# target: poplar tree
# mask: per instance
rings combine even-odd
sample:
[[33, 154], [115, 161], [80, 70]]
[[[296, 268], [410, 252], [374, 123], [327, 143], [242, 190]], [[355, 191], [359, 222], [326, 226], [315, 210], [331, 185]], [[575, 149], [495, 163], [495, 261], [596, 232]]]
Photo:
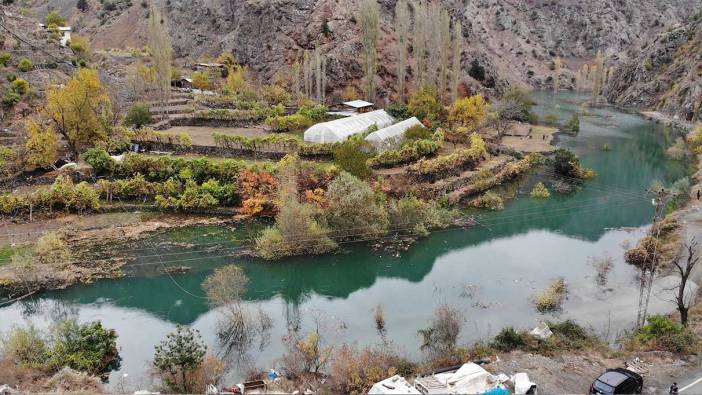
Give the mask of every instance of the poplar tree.
[[301, 67], [299, 62], [295, 61], [292, 65], [291, 69], [292, 71], [292, 89], [295, 96], [296, 102], [299, 102], [301, 94]]
[[400, 0], [396, 3], [395, 14], [395, 27], [398, 40], [398, 52], [397, 75], [397, 91], [401, 102], [405, 102], [405, 86], [407, 62], [407, 45], [410, 22], [410, 17], [407, 0]]
[[413, 54], [415, 59], [416, 89], [419, 90], [426, 84], [426, 47], [427, 13], [427, 8], [426, 4], [420, 1], [414, 6], [414, 27], [412, 40], [413, 46]]
[[592, 77], [593, 81], [592, 96], [594, 102], [600, 95], [602, 89], [604, 77], [605, 70], [604, 61], [604, 55], [600, 49], [597, 53], [595, 65], [593, 66]]
[[442, 9], [440, 15], [440, 39], [441, 43], [440, 50], [440, 60], [439, 83], [439, 89], [440, 95], [444, 100], [446, 97], [447, 86], [448, 82], [449, 60], [451, 48], [450, 18], [447, 9]]
[[374, 101], [376, 92], [375, 80], [377, 69], [377, 48], [379, 36], [379, 6], [376, 0], [362, 0], [361, 6], [360, 19], [362, 34], [362, 39], [364, 58], [364, 64], [365, 92], [367, 100]]
[[554, 93], [558, 92], [561, 73], [562, 63], [560, 57], [556, 57], [554, 60], [553, 86]]
[[310, 54], [308, 50], [303, 51], [303, 64], [302, 68], [303, 72], [304, 90], [305, 97], [308, 98], [311, 96], [312, 82], [311, 63], [310, 58]]
[[458, 87], [460, 79], [461, 69], [462, 43], [462, 26], [460, 22], [456, 21], [454, 25], [453, 60], [452, 71], [452, 101], [456, 101], [458, 97]]
[[170, 93], [172, 47], [165, 20], [162, 16], [159, 8], [152, 4], [149, 16], [149, 45], [152, 54], [152, 58], [156, 72], [156, 85], [160, 103], [162, 108], [166, 111]]

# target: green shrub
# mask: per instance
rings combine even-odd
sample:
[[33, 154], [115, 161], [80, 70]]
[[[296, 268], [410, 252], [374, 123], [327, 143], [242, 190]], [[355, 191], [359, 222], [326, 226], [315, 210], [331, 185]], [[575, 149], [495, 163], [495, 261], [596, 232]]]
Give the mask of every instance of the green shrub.
[[56, 371], [66, 366], [79, 371], [95, 375], [104, 373], [119, 367], [120, 360], [116, 342], [118, 334], [113, 330], [105, 329], [99, 321], [79, 325], [75, 320], [67, 320], [58, 323], [52, 330], [53, 344], [47, 355], [46, 365], [52, 370]]
[[513, 327], [507, 327], [502, 330], [493, 340], [490, 345], [494, 348], [500, 351], [507, 352], [518, 349], [521, 347], [525, 346], [525, 342], [523, 338], [522, 334], [518, 333]]
[[580, 122], [579, 117], [577, 113], [574, 113], [571, 118], [568, 122], [565, 127], [566, 130], [573, 134], [577, 134], [580, 130]]
[[60, 321], [52, 326], [48, 332], [42, 332], [31, 326], [27, 328], [14, 327], [6, 336], [3, 342], [4, 355], [20, 366], [39, 369], [52, 373], [66, 367], [92, 375], [101, 375], [120, 367], [120, 359], [116, 343], [117, 335], [114, 330], [105, 329], [99, 321], [90, 323], [80, 324], [74, 319]]
[[370, 144], [360, 136], [351, 136], [348, 140], [338, 145], [334, 150], [334, 162], [342, 169], [357, 177], [364, 179], [368, 178], [372, 173], [367, 163], [372, 155], [366, 152], [370, 149]]
[[444, 136], [442, 130], [437, 130], [431, 137], [431, 139], [424, 139], [411, 141], [406, 143], [398, 150], [390, 150], [383, 152], [376, 156], [368, 160], [368, 166], [375, 168], [383, 167], [387, 168], [414, 162], [422, 158], [426, 157], [435, 153], [442, 147]]
[[152, 122], [152, 117], [148, 105], [141, 103], [135, 103], [129, 110], [125, 118], [124, 123], [129, 126], [138, 129]]
[[47, 346], [44, 334], [31, 324], [28, 328], [14, 327], [6, 334], [2, 340], [2, 347], [3, 355], [22, 367], [41, 368], [44, 363], [47, 350]]
[[15, 92], [20, 95], [24, 95], [30, 91], [30, 86], [28, 81], [24, 79], [20, 78], [18, 78], [13, 81], [10, 85], [12, 91]]
[[544, 182], [538, 182], [533, 188], [530, 194], [531, 197], [539, 199], [546, 199], [550, 197], [551, 196], [550, 192], [547, 187], [542, 183]]
[[93, 167], [96, 174], [102, 174], [113, 171], [114, 166], [115, 162], [111, 157], [108, 152], [103, 149], [99, 148], [90, 148], [79, 157]]
[[18, 66], [17, 66], [19, 70], [23, 72], [27, 72], [31, 70], [33, 67], [33, 63], [30, 59], [26, 58], [24, 58], [19, 61]]
[[319, 121], [323, 120], [326, 116], [329, 110], [327, 106], [321, 105], [317, 105], [311, 107], [307, 106], [303, 106], [299, 109], [298, 114], [309, 118], [315, 121]]
[[6, 67], [9, 65], [12, 58], [11, 54], [10, 54], [6, 52], [0, 52], [0, 66], [5, 67]]
[[18, 93], [11, 90], [7, 90], [3, 96], [2, 101], [5, 106], [9, 107], [13, 106], [21, 100], [21, 96]]
[[480, 136], [474, 133], [470, 138], [470, 148], [459, 150], [451, 154], [431, 159], [422, 159], [408, 167], [406, 171], [410, 175], [421, 180], [431, 181], [453, 175], [459, 174], [463, 171], [476, 165], [487, 155], [487, 145]]
[[417, 125], [407, 129], [404, 134], [404, 138], [407, 140], [420, 140], [424, 139], [425, 140], [430, 138], [432, 134], [431, 130], [421, 125]]
[[402, 120], [412, 117], [408, 109], [407, 105], [400, 103], [395, 103], [388, 106], [387, 111], [389, 115], [398, 120]]
[[555, 151], [553, 163], [555, 173], [575, 180], [579, 180], [591, 178], [596, 174], [593, 171], [582, 167], [578, 158], [574, 153], [566, 149], [559, 149]]
[[63, 26], [67, 26], [67, 22], [65, 18], [58, 11], [54, 10], [51, 10], [47, 15], [45, 19], [45, 25], [49, 26], [50, 25], [55, 25], [60, 27]]
[[299, 113], [289, 115], [275, 116], [270, 117], [265, 120], [265, 123], [277, 132], [298, 132], [312, 125], [315, 122], [309, 117]]
[[504, 203], [502, 198], [497, 194], [491, 191], [488, 191], [482, 195], [472, 200], [470, 204], [474, 207], [486, 209], [495, 211], [504, 209]]
[[628, 345], [633, 348], [637, 349], [652, 350], [659, 350], [685, 354], [698, 352], [699, 346], [699, 340], [696, 335], [686, 328], [664, 315], [653, 315], [648, 318], [648, 323], [633, 332]]

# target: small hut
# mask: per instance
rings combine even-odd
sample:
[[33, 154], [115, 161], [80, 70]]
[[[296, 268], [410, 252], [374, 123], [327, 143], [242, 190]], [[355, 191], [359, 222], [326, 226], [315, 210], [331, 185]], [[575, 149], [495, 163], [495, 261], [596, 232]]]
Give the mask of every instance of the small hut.
[[372, 111], [374, 108], [374, 104], [363, 100], [355, 100], [342, 103], [346, 111], [348, 111], [360, 114]]
[[179, 78], [173, 82], [174, 87], [184, 89], [188, 89], [188, 90], [192, 89], [192, 79], [190, 78], [185, 77], [181, 77]]

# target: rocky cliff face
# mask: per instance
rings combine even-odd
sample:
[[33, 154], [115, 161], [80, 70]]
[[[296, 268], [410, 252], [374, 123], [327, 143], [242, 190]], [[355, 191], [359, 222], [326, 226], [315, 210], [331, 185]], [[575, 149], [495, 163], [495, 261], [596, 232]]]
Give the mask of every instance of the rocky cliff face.
[[[470, 90], [500, 91], [512, 83], [524, 83], [537, 88], [551, 87], [551, 58], [561, 55], [566, 65], [560, 83], [563, 88], [572, 85], [573, 74], [566, 69], [577, 69], [583, 61], [592, 57], [597, 50], [602, 50], [613, 60], [619, 59], [624, 50], [647, 40], [650, 35], [663, 31], [681, 22], [688, 10], [699, 8], [701, 0], [485, 0], [442, 0], [452, 18], [462, 24], [464, 37], [462, 62], [463, 82]], [[320, 47], [328, 59], [327, 73], [330, 91], [358, 82], [362, 76], [359, 26], [355, 17], [358, 11], [359, 0], [163, 0], [165, 13], [169, 20], [176, 54], [182, 58], [195, 59], [204, 55], [214, 56], [225, 50], [231, 50], [240, 62], [247, 64], [264, 80], [301, 57], [303, 50]], [[144, 1], [111, 0], [113, 10], [107, 11], [96, 1], [90, 3], [91, 9], [86, 13], [77, 12], [75, 0], [51, 0], [39, 2], [35, 9], [40, 17], [53, 7], [65, 13], [92, 38], [95, 48], [144, 46], [147, 10]], [[395, 81], [396, 40], [393, 33], [393, 25], [395, 0], [379, 0], [381, 7], [380, 92], [392, 91]], [[486, 69], [486, 77], [479, 81], [467, 75], [469, 68], [476, 59]]]
[[675, 27], [656, 36], [651, 42], [630, 51], [636, 54], [622, 63], [616, 71], [605, 92], [606, 97], [612, 102], [637, 108], [650, 109], [677, 116], [683, 121], [702, 121], [702, 13], [695, 20]]

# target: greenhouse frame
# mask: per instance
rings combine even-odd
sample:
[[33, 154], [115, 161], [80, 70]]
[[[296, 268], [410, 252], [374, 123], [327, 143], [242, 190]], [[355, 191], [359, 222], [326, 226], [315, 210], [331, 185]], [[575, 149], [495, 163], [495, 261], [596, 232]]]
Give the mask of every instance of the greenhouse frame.
[[307, 129], [304, 134], [304, 141], [315, 143], [334, 143], [344, 141], [349, 137], [353, 135], [365, 132], [373, 125], [377, 125], [378, 128], [384, 128], [392, 124], [395, 120], [385, 110], [377, 110], [365, 113], [316, 124]]

